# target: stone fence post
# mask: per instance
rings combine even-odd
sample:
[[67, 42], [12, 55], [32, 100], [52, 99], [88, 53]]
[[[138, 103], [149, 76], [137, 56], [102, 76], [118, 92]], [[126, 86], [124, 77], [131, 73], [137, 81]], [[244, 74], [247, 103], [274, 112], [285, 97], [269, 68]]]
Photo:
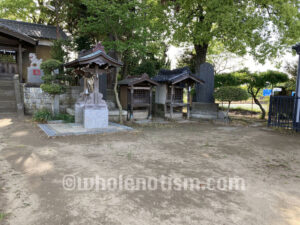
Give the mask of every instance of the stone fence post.
[[24, 116], [24, 106], [21, 96], [20, 86], [19, 75], [17, 74], [15, 74], [13, 78], [15, 94], [16, 100], [17, 110], [17, 114], [19, 118], [23, 118]]

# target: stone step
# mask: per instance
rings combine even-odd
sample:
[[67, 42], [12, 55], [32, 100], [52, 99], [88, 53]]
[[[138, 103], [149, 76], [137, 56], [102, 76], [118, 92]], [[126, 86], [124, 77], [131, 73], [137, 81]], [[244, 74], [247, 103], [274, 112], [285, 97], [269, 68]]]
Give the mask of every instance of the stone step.
[[0, 81], [3, 80], [13, 80], [13, 75], [0, 75]]
[[0, 80], [0, 89], [3, 87], [14, 87], [14, 84], [12, 80]]
[[16, 101], [12, 101], [13, 100], [9, 101], [0, 101], [0, 109], [2, 112], [5, 111], [16, 111], [17, 109], [16, 105]]
[[8, 96], [0, 95], [0, 101], [15, 101], [16, 100], [15, 95]]
[[9, 97], [14, 98], [15, 96], [15, 90], [12, 88], [4, 87], [6, 88], [1, 87], [0, 90], [0, 97], [5, 98], [7, 97], [8, 99]]
[[11, 116], [16, 114], [17, 113], [17, 109], [1, 109], [0, 107], [0, 119], [4, 114], [4, 116], [7, 115]]

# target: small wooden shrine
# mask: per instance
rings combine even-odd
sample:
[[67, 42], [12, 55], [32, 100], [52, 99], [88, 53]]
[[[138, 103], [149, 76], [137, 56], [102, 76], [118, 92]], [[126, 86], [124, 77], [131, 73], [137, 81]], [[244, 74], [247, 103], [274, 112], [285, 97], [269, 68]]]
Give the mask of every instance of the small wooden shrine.
[[107, 55], [103, 47], [99, 42], [92, 51], [92, 53], [82, 56], [75, 60], [64, 65], [69, 68], [74, 68], [74, 72], [78, 75], [84, 78], [84, 90], [81, 94], [75, 105], [75, 123], [83, 123], [85, 128], [103, 128], [108, 126], [108, 110], [106, 102], [103, 98], [103, 94], [99, 92], [99, 85], [102, 85], [99, 81], [100, 76], [103, 76], [108, 70], [122, 66], [122, 63], [114, 59]]
[[133, 119], [134, 111], [136, 109], [146, 109], [148, 112], [148, 119], [151, 118], [152, 112], [152, 93], [153, 87], [159, 85], [155, 81], [151, 80], [147, 74], [143, 74], [142, 76], [138, 77], [129, 77], [123, 80], [118, 83], [120, 87], [120, 101], [122, 105], [122, 107], [128, 111], [127, 118], [131, 120]]
[[[156, 110], [159, 110], [159, 108], [163, 108], [163, 113], [164, 117], [168, 117], [173, 118], [174, 114], [174, 109], [179, 107], [179, 111], [182, 114], [183, 107], [187, 107], [187, 118], [191, 117], [190, 116], [190, 94], [191, 88], [195, 83], [204, 84], [204, 82], [191, 73], [190, 69], [187, 67], [173, 70], [160, 70], [157, 76], [156, 76], [151, 79], [159, 83], [159, 84], [156, 90], [155, 101], [156, 106]], [[184, 102], [184, 90], [186, 87], [187, 100], [188, 101]], [[158, 107], [162, 105], [164, 107]]]

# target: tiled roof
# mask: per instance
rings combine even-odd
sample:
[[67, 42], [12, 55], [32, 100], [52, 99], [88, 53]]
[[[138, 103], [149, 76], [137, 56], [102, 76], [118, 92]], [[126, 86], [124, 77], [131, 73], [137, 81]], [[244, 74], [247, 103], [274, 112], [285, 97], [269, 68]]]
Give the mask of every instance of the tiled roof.
[[152, 79], [151, 81], [149, 77], [146, 73], [138, 77], [137, 76], [135, 77], [128, 77], [118, 82], [118, 85], [126, 85], [130, 86], [131, 85], [135, 85], [140, 83], [147, 82], [151, 84], [157, 86], [155, 85], [159, 85], [154, 81]]
[[[38, 39], [48, 39], [53, 40], [57, 39], [56, 36], [56, 26], [37, 24], [24, 22], [11, 20], [1, 19], [0, 20], [0, 25], [4, 26], [9, 29], [27, 36]], [[65, 33], [60, 29], [60, 34], [61, 38], [66, 39], [67, 39], [67, 37]]]
[[100, 66], [109, 65], [109, 67], [119, 67], [123, 65], [123, 63], [118, 61], [115, 59], [111, 57], [101, 50], [96, 50], [96, 51], [91, 53], [87, 55], [82, 56], [77, 59], [72, 61], [65, 64], [66, 67], [73, 67], [81, 65], [81, 66], [91, 64], [96, 64]]

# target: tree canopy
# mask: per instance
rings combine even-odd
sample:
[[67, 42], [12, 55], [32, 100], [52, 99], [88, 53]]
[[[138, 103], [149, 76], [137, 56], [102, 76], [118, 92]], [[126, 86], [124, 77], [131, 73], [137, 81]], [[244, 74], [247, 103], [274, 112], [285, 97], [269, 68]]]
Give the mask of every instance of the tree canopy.
[[299, 39], [300, 25], [299, 5], [297, 0], [276, 0], [272, 1], [266, 0], [253, 0], [237, 1], [233, 0], [220, 2], [219, 0], [188, 0], [177, 0], [173, 1], [168, 1], [172, 10], [169, 15], [172, 17], [173, 41], [178, 44], [187, 43], [194, 45], [196, 56], [196, 71], [201, 63], [205, 62], [208, 49], [212, 42], [217, 41], [222, 43], [228, 51], [242, 55], [249, 53], [262, 63], [267, 58], [276, 56], [282, 49], [293, 44]]

